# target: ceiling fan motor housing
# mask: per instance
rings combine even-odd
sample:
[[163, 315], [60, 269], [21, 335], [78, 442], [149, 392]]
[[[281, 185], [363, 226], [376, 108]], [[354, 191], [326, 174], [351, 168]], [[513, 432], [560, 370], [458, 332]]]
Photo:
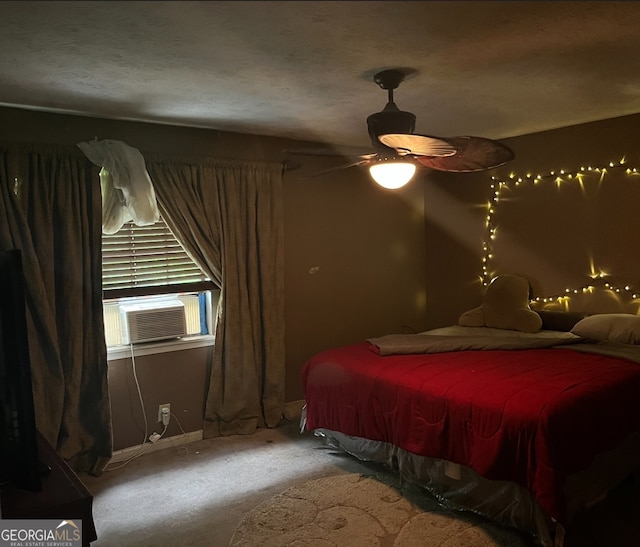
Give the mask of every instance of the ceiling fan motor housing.
[[379, 153], [385, 153], [388, 155], [397, 155], [395, 150], [384, 145], [378, 139], [379, 135], [392, 134], [413, 134], [415, 129], [416, 117], [413, 113], [399, 110], [395, 104], [391, 102], [388, 103], [383, 111], [369, 115], [367, 121], [368, 130], [372, 145]]

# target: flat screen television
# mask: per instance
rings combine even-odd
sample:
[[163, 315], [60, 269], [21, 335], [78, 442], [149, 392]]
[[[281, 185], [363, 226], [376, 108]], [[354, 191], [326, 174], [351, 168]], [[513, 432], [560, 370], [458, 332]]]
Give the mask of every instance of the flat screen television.
[[41, 490], [41, 467], [38, 455], [38, 444], [31, 378], [31, 369], [25, 308], [25, 293], [21, 251], [17, 250], [0, 251], [0, 484], [4, 485], [9, 484], [26, 490], [37, 491]]

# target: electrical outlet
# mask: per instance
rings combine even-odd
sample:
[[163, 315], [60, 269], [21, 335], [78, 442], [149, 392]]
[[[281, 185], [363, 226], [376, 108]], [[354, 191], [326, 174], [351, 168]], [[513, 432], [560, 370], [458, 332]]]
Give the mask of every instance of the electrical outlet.
[[170, 414], [170, 403], [165, 403], [167, 404], [163, 404], [159, 405], [158, 410], [158, 419], [157, 421], [164, 424], [168, 422]]

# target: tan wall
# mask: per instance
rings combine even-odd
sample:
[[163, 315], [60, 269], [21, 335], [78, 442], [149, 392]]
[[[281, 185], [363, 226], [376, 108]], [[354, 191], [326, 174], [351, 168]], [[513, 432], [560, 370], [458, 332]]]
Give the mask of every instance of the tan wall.
[[[460, 174], [432, 173], [429, 184], [425, 186], [426, 247], [427, 265], [427, 314], [430, 327], [452, 324], [463, 311], [480, 304], [483, 288], [480, 282], [487, 204], [493, 194], [491, 176], [506, 177], [512, 172], [519, 174], [546, 174], [553, 171], [578, 169], [583, 166], [605, 166], [624, 157], [630, 165], [640, 166], [640, 114], [638, 114], [503, 140], [515, 151], [516, 160], [492, 172]], [[583, 192], [576, 183], [561, 185], [560, 189], [552, 184], [541, 185], [533, 192], [515, 192], [508, 198], [517, 203], [523, 214], [517, 221], [517, 230], [501, 231], [502, 240], [512, 240], [501, 244], [496, 273], [518, 273], [529, 278], [538, 297], [583, 284], [589, 273], [589, 256], [610, 273], [614, 279], [640, 288], [640, 260], [636, 251], [640, 246], [640, 224], [636, 206], [640, 201], [640, 176], [628, 177], [619, 170], [605, 176], [601, 187], [592, 183]], [[604, 195], [614, 182], [620, 195], [612, 201]], [[550, 215], [554, 207], [562, 211]]]
[[315, 352], [334, 346], [358, 342], [368, 337], [401, 332], [405, 329], [425, 330], [425, 276], [423, 192], [423, 181], [417, 179], [404, 189], [394, 193], [376, 186], [356, 168], [316, 179], [306, 180], [300, 177], [288, 184], [285, 197], [286, 231], [286, 266], [285, 277], [286, 295], [287, 395], [292, 400], [302, 398], [299, 376], [301, 365]]
[[142, 444], [145, 434], [144, 416], [136, 382], [136, 376], [142, 395], [147, 421], [147, 437], [154, 432], [161, 433], [163, 427], [158, 421], [158, 405], [169, 403], [171, 407], [171, 417], [164, 438], [201, 430], [204, 405], [204, 387], [207, 381], [207, 364], [212, 348], [207, 347], [149, 355], [134, 356], [135, 376], [131, 357], [109, 361], [108, 375], [112, 416], [114, 450]]
[[[286, 402], [303, 398], [300, 376], [302, 364], [318, 350], [408, 328], [419, 330], [425, 329], [425, 281], [426, 277], [423, 182], [416, 180], [405, 189], [394, 193], [375, 186], [362, 171], [356, 168], [316, 177], [309, 176], [344, 161], [338, 158], [317, 158], [295, 157], [304, 167], [284, 174], [285, 229]], [[120, 140], [143, 151], [181, 156], [203, 156], [225, 159], [246, 159], [280, 161], [286, 158], [283, 149], [308, 146], [308, 143], [198, 129], [99, 119], [0, 108], [0, 141], [74, 144], [95, 138]], [[114, 415], [114, 428], [118, 447], [131, 441], [139, 442], [138, 435], [127, 426], [131, 418], [120, 413], [120, 408], [135, 407], [138, 397], [131, 398], [129, 383], [114, 379], [124, 374], [122, 361], [111, 365], [111, 397], [117, 403]], [[137, 360], [141, 374], [149, 373], [154, 380], [145, 395], [152, 414], [157, 414], [157, 403], [174, 401], [175, 397], [163, 391], [165, 387], [175, 385], [173, 371], [163, 356]], [[199, 372], [192, 377], [193, 400], [201, 401], [206, 386], [197, 385]], [[157, 362], [167, 369], [157, 381]]]
[[[491, 175], [507, 176], [511, 171], [522, 173], [576, 168], [582, 165], [601, 165], [625, 156], [629, 162], [640, 160], [640, 114], [504, 140], [516, 152], [516, 160], [494, 172], [456, 174], [425, 171], [405, 189], [389, 193], [371, 183], [361, 169], [354, 168], [317, 177], [309, 176], [340, 161], [335, 158], [296, 158], [304, 167], [285, 174], [285, 251], [286, 401], [301, 400], [300, 370], [305, 361], [319, 350], [385, 334], [453, 324], [460, 313], [480, 304], [483, 289], [480, 279], [487, 202], [491, 196]], [[96, 137], [122, 140], [143, 151], [175, 155], [282, 161], [284, 148], [304, 147], [307, 143], [205, 130], [41, 113], [14, 109], [0, 109], [0, 140], [49, 142], [70, 144]], [[202, 408], [206, 379], [202, 354], [176, 354], [137, 359], [139, 373], [150, 379], [146, 400], [152, 417], [157, 416], [157, 405], [166, 401], [188, 410], [187, 429], [197, 428], [196, 407]], [[515, 262], [520, 274], [536, 273], [531, 282], [538, 291], [562, 286], [587, 273], [581, 270], [581, 257], [592, 248], [592, 235], [584, 234], [564, 247], [561, 254], [541, 257], [554, 266], [541, 270], [526, 258]], [[117, 361], [109, 368], [117, 447], [137, 443], [139, 433], [125, 425], [130, 420], [138, 399], [132, 395], [127, 361]], [[640, 287], [640, 271], [633, 244], [626, 240], [609, 242], [611, 255], [619, 257], [616, 268], [623, 264], [627, 276]], [[523, 240], [535, 241], [546, 218], [541, 210], [539, 220], [520, 227]], [[616, 222], [636, 216], [633, 207], [608, 212]], [[578, 221], [581, 208], [566, 207], [566, 227]], [[191, 362], [188, 382], [175, 363]], [[543, 196], [551, 204], [556, 198], [552, 190]], [[185, 392], [192, 394], [188, 404], [179, 403]], [[630, 206], [639, 200], [620, 200]]]

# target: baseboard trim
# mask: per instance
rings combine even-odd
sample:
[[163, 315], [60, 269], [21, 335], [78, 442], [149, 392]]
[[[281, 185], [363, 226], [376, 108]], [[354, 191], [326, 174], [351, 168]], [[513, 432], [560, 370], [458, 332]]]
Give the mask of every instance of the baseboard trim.
[[203, 431], [199, 430], [160, 439], [154, 443], [147, 442], [143, 445], [133, 446], [114, 451], [109, 464], [125, 461], [141, 453], [147, 454], [159, 450], [182, 445], [201, 440], [203, 439]]

